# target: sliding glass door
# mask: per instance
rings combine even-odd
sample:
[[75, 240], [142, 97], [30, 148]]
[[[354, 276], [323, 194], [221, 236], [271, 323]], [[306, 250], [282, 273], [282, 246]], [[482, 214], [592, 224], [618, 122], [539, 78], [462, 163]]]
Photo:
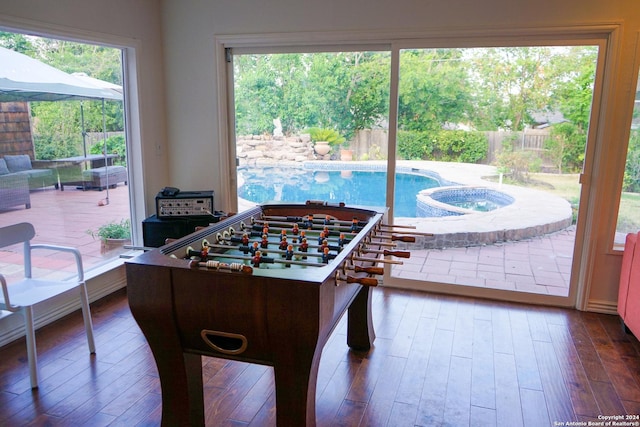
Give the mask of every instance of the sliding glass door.
[[579, 177], [585, 160], [600, 44], [558, 42], [550, 44], [477, 48], [391, 48], [387, 50], [287, 49], [264, 53], [264, 49], [228, 49], [233, 86], [231, 93], [239, 210], [262, 202], [319, 200], [350, 205], [387, 206], [397, 235], [415, 235], [416, 243], [398, 243], [398, 249], [411, 249], [411, 258], [386, 269], [384, 285], [522, 300], [533, 294], [560, 303], [569, 299], [581, 188]]

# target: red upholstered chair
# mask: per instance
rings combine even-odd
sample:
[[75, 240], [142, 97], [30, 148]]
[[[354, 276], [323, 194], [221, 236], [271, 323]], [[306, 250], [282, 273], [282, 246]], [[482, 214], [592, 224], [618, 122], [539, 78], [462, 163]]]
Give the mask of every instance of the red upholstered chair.
[[640, 338], [640, 233], [631, 233], [626, 236], [625, 247], [623, 255], [620, 279], [618, 302], [618, 311], [627, 329], [631, 331], [635, 336]]
[[[51, 299], [61, 294], [75, 290], [78, 291], [82, 309], [90, 353], [95, 353], [95, 348], [92, 323], [80, 252], [74, 248], [55, 245], [41, 244], [31, 244], [35, 231], [33, 225], [28, 223], [21, 223], [0, 228], [0, 248], [22, 243], [24, 248], [24, 279], [8, 285], [4, 276], [0, 273], [0, 283], [2, 287], [2, 295], [0, 295], [0, 309], [12, 312], [22, 312], [25, 322], [27, 350], [32, 388], [38, 387], [38, 373], [33, 310], [35, 305]], [[72, 253], [76, 261], [77, 275], [71, 280], [63, 281], [32, 278], [32, 271], [31, 254], [34, 249], [45, 249]]]

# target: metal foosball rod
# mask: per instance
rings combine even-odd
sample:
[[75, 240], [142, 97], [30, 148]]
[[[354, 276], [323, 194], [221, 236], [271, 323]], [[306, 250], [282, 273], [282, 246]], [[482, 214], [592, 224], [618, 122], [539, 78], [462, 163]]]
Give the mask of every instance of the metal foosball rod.
[[416, 226], [408, 225], [404, 225], [388, 224], [380, 223], [379, 225], [378, 223], [378, 227], [391, 228], [401, 228], [412, 229], [416, 229]]
[[374, 236], [367, 236], [363, 241], [364, 244], [369, 245], [373, 245], [377, 246], [394, 248], [397, 247], [397, 243], [387, 242], [372, 241], [372, 237], [376, 237]]
[[[235, 246], [229, 245], [224, 245], [207, 243], [206, 245], [202, 244], [203, 248], [204, 246], [216, 249], [224, 249], [231, 250], [236, 249], [244, 253], [251, 252], [251, 245], [239, 245]], [[270, 241], [268, 248], [259, 247], [258, 250], [284, 254], [286, 251], [276, 248], [280, 242], [274, 242]], [[313, 249], [323, 248], [323, 245], [312, 244], [308, 244], [306, 248]], [[337, 246], [329, 245], [328, 246], [331, 251], [339, 252], [343, 249]], [[299, 243], [288, 242], [287, 245], [290, 245], [296, 248], [300, 247], [303, 244]], [[260, 244], [260, 241], [250, 241], [249, 244], [256, 243]], [[214, 253], [214, 255], [219, 255], [218, 253]]]
[[377, 225], [376, 230], [382, 232], [388, 232], [400, 234], [409, 234], [423, 236], [432, 237], [435, 235], [432, 233], [430, 233], [413, 231], [395, 230], [398, 228], [403, 229], [415, 230], [417, 227], [411, 225], [407, 225], [385, 224], [381, 223]]
[[[271, 264], [277, 263], [318, 267], [323, 267], [328, 264], [303, 261], [281, 259], [264, 256], [260, 258], [260, 263]], [[209, 254], [208, 256], [219, 258], [225, 258], [253, 261], [255, 257], [238, 255], [228, 254]], [[308, 254], [300, 252], [295, 254], [298, 255], [315, 256], [312, 254]]]
[[[307, 217], [295, 216], [290, 217], [278, 216], [263, 216], [262, 221], [270, 222], [275, 221], [290, 223], [297, 223], [299, 224], [309, 220]], [[351, 226], [354, 222], [354, 220], [341, 220], [334, 217], [330, 217], [330, 223], [340, 225]], [[325, 225], [325, 218], [321, 219], [314, 215], [312, 221], [313, 224], [321, 225]], [[359, 227], [364, 227], [367, 223], [367, 221], [356, 220]]]
[[[336, 232], [353, 232], [352, 227], [345, 225], [327, 224], [320, 222], [314, 222], [311, 227], [310, 227], [303, 222], [297, 223], [291, 223], [275, 221], [264, 221], [256, 220], [252, 227], [253, 229], [257, 229], [263, 225], [267, 225], [269, 229], [275, 229], [279, 230], [284, 229], [293, 229], [296, 224], [300, 230], [304, 230], [310, 232], [314, 232], [322, 231], [325, 227], [331, 231]], [[358, 231], [363, 227], [358, 226]]]
[[[329, 232], [334, 234], [345, 233], [353, 234], [353, 233], [350, 227], [319, 224], [315, 224], [312, 228], [308, 228], [299, 224], [298, 225], [298, 230], [311, 234], [316, 234], [322, 231], [326, 228]], [[252, 232], [262, 231], [264, 227], [271, 231], [294, 230], [294, 224], [280, 223], [280, 225], [284, 224], [286, 227], [276, 225], [274, 228], [274, 222], [267, 222], [269, 223], [255, 224], [250, 226], [244, 225], [240, 227], [244, 231], [254, 231]]]
[[421, 232], [413, 231], [393, 230], [378, 230], [381, 232], [391, 232], [396, 234], [407, 235], [405, 234], [430, 237], [432, 237], [435, 235], [432, 233]]
[[374, 266], [366, 267], [355, 265], [351, 266], [345, 266], [345, 269], [355, 271], [356, 273], [360, 272], [364, 272], [370, 274], [376, 275], [380, 275], [384, 274], [384, 269], [381, 267]]
[[392, 260], [381, 258], [359, 257], [354, 254], [356, 253], [352, 253], [349, 258], [352, 262], [355, 261], [362, 261], [375, 263], [392, 264], [402, 265], [403, 263], [402, 261]]

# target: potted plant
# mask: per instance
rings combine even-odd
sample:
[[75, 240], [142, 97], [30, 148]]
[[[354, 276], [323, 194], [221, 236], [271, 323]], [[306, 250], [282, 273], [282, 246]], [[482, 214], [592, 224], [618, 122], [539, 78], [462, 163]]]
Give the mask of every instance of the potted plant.
[[310, 135], [311, 139], [314, 143], [314, 151], [319, 155], [324, 156], [330, 153], [333, 146], [338, 146], [344, 142], [346, 139], [335, 130], [328, 128], [312, 128], [307, 131]]
[[94, 238], [98, 237], [101, 242], [101, 253], [105, 253], [114, 249], [121, 247], [130, 242], [131, 236], [131, 226], [130, 219], [123, 219], [119, 222], [112, 221], [99, 227], [96, 231], [90, 230], [86, 231]]

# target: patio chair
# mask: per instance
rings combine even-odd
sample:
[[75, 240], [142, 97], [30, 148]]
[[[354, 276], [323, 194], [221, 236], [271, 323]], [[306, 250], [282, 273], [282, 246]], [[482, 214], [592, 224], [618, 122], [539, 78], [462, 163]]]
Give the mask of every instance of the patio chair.
[[[90, 353], [95, 353], [95, 345], [93, 335], [93, 329], [87, 292], [83, 270], [81, 254], [76, 248], [46, 244], [31, 244], [31, 240], [35, 235], [35, 229], [31, 223], [20, 223], [0, 228], [0, 248], [20, 243], [24, 245], [24, 279], [8, 286], [5, 277], [0, 273], [0, 282], [2, 286], [2, 295], [0, 295], [0, 310], [7, 310], [11, 312], [22, 312], [25, 322], [27, 351], [32, 389], [38, 387], [38, 375], [37, 356], [35, 338], [33, 307], [37, 304], [51, 299], [66, 292], [79, 288], [80, 299]], [[45, 249], [72, 253], [75, 258], [77, 270], [77, 276], [74, 280], [62, 281], [32, 278], [31, 252], [35, 249]]]

